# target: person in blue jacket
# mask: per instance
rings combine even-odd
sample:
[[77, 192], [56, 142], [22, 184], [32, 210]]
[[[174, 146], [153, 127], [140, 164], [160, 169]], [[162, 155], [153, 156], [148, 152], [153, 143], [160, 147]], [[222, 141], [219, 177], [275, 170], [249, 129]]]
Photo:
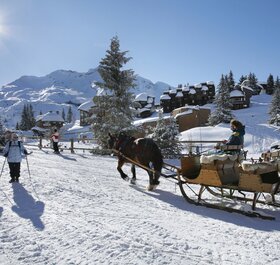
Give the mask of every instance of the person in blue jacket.
[[239, 121], [234, 119], [232, 120], [231, 120], [230, 124], [232, 132], [231, 137], [230, 135], [229, 139], [224, 141], [224, 144], [229, 145], [239, 145], [243, 146], [244, 144], [245, 126]]
[[23, 154], [27, 155], [28, 153], [24, 146], [22, 142], [18, 140], [18, 136], [16, 133], [12, 133], [11, 138], [11, 140], [7, 142], [3, 150], [3, 154], [7, 159], [9, 165], [10, 173], [11, 180], [9, 181], [10, 183], [19, 181], [20, 173], [20, 169], [22, 158], [22, 154]]

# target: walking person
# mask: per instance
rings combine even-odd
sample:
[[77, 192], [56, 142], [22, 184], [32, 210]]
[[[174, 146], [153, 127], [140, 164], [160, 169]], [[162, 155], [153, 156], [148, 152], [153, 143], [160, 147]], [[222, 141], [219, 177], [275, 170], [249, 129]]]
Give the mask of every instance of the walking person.
[[54, 133], [51, 135], [51, 139], [53, 144], [54, 153], [59, 154], [59, 152], [60, 154], [58, 145], [59, 141], [59, 135], [60, 137], [58, 130], [56, 129], [54, 129]]
[[11, 140], [7, 142], [3, 150], [4, 155], [7, 159], [9, 165], [10, 173], [11, 180], [9, 181], [10, 183], [19, 181], [20, 174], [20, 170], [22, 158], [22, 154], [23, 154], [27, 155], [28, 153], [23, 144], [20, 140], [19, 142], [18, 136], [16, 133], [12, 133], [11, 138]]

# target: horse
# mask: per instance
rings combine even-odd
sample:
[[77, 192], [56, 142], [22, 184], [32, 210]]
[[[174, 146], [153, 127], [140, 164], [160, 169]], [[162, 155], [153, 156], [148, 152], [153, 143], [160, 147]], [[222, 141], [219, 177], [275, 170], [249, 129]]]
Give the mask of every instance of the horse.
[[159, 148], [153, 140], [149, 138], [137, 138], [129, 136], [121, 132], [118, 136], [114, 136], [109, 133], [108, 146], [116, 152], [118, 157], [118, 164], [117, 168], [123, 180], [129, 180], [129, 177], [123, 172], [122, 167], [125, 163], [132, 163], [131, 170], [133, 176], [131, 180], [131, 184], [135, 184], [136, 180], [136, 173], [134, 161], [141, 167], [141, 165], [145, 167], [147, 172], [149, 176], [149, 184], [147, 188], [150, 191], [156, 188], [157, 185], [159, 185], [159, 179], [161, 172], [163, 164], [163, 157]]

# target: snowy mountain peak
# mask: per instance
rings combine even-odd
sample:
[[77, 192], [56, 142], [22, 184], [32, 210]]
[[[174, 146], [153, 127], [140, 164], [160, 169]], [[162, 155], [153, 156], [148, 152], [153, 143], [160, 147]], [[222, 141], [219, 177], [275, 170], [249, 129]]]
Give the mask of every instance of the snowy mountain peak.
[[[32, 104], [35, 116], [50, 111], [58, 111], [62, 114], [63, 108], [65, 112], [71, 105], [75, 119], [79, 119], [78, 106], [83, 103], [93, 98], [96, 94], [96, 90], [92, 83], [96, 81], [102, 81], [97, 68], [91, 68], [86, 72], [82, 73], [70, 70], [64, 70], [62, 69], [54, 71], [49, 74], [40, 77], [34, 76], [23, 76], [8, 84], [3, 86], [0, 90], [0, 110], [2, 114], [2, 120], [5, 121], [5, 126], [9, 128], [15, 128], [16, 124], [20, 119], [24, 104]], [[136, 87], [132, 92], [136, 95], [145, 92], [150, 95], [155, 97], [158, 102], [161, 94], [170, 86], [167, 84], [160, 82], [154, 84], [149, 80], [139, 76], [137, 76], [136, 82]]]

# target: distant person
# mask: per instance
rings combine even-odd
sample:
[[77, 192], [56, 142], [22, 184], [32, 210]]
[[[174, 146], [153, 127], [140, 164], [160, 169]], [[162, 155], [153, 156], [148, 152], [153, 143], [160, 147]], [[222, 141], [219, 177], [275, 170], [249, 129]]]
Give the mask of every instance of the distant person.
[[58, 130], [56, 129], [54, 129], [54, 133], [52, 134], [51, 139], [52, 140], [54, 153], [59, 154], [59, 152], [60, 154], [58, 145], [59, 141], [59, 135], [60, 137]]
[[22, 153], [26, 155], [28, 154], [27, 150], [24, 147], [22, 142], [18, 140], [18, 136], [15, 132], [11, 134], [11, 139], [7, 142], [3, 150], [3, 153], [6, 158], [7, 156], [8, 165], [9, 163], [10, 174], [11, 180], [9, 181], [10, 183], [19, 181], [20, 174], [20, 170], [22, 158]]

